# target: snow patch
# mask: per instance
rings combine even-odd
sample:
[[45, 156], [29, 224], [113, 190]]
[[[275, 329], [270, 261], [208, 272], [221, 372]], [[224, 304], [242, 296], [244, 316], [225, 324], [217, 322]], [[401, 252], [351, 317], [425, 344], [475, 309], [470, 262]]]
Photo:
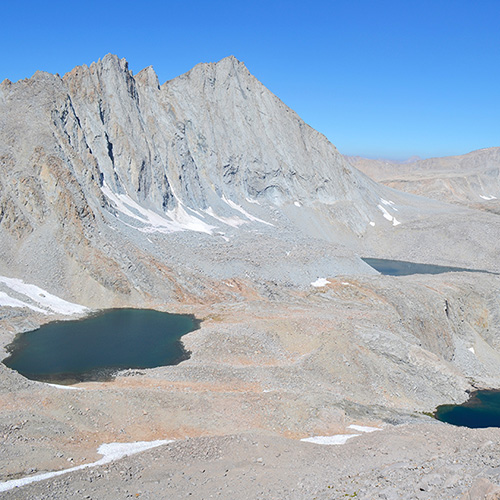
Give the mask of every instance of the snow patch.
[[301, 207], [301, 206], [300, 202], [296, 201], [295, 200], [294, 205], [297, 207]]
[[99, 464], [108, 463], [115, 460], [118, 460], [127, 456], [139, 453], [143, 451], [173, 442], [173, 440], [157, 440], [153, 441], [145, 441], [126, 443], [112, 443], [102, 444], [98, 449], [99, 454], [103, 455], [103, 458], [94, 464]]
[[381, 431], [382, 429], [375, 427], [363, 426], [353, 424], [348, 426], [348, 428], [349, 428], [359, 432], [369, 433], [377, 431]]
[[168, 233], [187, 230], [211, 234], [214, 227], [204, 222], [197, 217], [188, 214], [179, 200], [177, 206], [173, 209], [165, 213], [166, 218], [150, 209], [144, 208], [127, 195], [114, 193], [104, 181], [101, 189], [105, 196], [115, 204], [117, 210], [123, 214], [144, 224], [146, 226], [142, 228], [131, 226], [138, 230], [147, 233], [155, 232]]
[[392, 222], [393, 218], [393, 216], [389, 214], [389, 212], [383, 207], [380, 204], [376, 207], [382, 212], [383, 216], [383, 217]]
[[301, 441], [324, 445], [338, 445], [345, 444], [348, 440], [352, 438], [361, 435], [359, 434], [337, 434], [339, 435], [327, 436], [317, 436], [306, 438], [301, 439]]
[[382, 213], [384, 218], [385, 218], [393, 223], [393, 226], [396, 226], [400, 224], [400, 222], [388, 212], [383, 206], [379, 204], [377, 207]]
[[273, 226], [274, 225], [270, 223], [256, 217], [250, 214], [239, 205], [232, 201], [228, 199], [223, 195], [222, 200], [232, 208], [238, 211], [251, 221], [258, 222], [271, 226]]
[[238, 217], [228, 217], [218, 216], [211, 207], [208, 207], [204, 212], [213, 218], [225, 224], [236, 228], [243, 224], [246, 224], [247, 222]]
[[475, 354], [475, 351], [474, 347], [471, 347], [467, 349], [474, 354]]
[[375, 226], [375, 222], [371, 221], [369, 222], [370, 226], [373, 226], [371, 227]]
[[60, 385], [58, 384], [46, 383], [46, 385], [59, 389], [66, 390], [84, 390], [81, 388], [70, 386]]
[[17, 299], [11, 297], [4, 292], [0, 292], [0, 306], [14, 307], [19, 308], [28, 308], [40, 313], [47, 315], [48, 313], [47, 311], [39, 308]]
[[393, 210], [397, 211], [399, 210], [395, 207], [395, 203], [394, 202], [389, 200], [389, 201], [382, 198], [380, 198], [381, 203], [392, 208]]
[[480, 195], [481, 198], [485, 200], [490, 200], [497, 199], [494, 195], [488, 196]]
[[[87, 307], [66, 301], [54, 295], [35, 285], [25, 283], [19, 279], [0, 276], [0, 283], [2, 283], [15, 292], [27, 297], [44, 309], [46, 314], [50, 313], [54, 313], [66, 315], [81, 314], [89, 311]], [[12, 307], [29, 307], [40, 312], [44, 312], [36, 306], [24, 305], [18, 305]], [[6, 293], [3, 298], [8, 297], [12, 302], [17, 300], [10, 298]], [[22, 304], [26, 304], [21, 301], [16, 301]]]
[[125, 443], [114, 443], [102, 444], [98, 449], [98, 453], [104, 456], [101, 459], [95, 462], [74, 467], [59, 471], [51, 472], [9, 481], [0, 482], [0, 492], [6, 491], [29, 484], [83, 469], [103, 465], [122, 458], [153, 448], [172, 442], [172, 440], [158, 440], [154, 441]]
[[314, 287], [321, 287], [325, 286], [331, 282], [324, 278], [318, 278], [318, 279], [310, 284]]

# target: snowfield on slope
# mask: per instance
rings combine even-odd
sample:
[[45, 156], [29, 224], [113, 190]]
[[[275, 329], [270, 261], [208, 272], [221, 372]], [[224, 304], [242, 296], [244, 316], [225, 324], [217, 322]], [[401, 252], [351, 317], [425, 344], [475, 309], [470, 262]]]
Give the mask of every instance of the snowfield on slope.
[[0, 482], [0, 492], [7, 491], [33, 483], [79, 470], [102, 465], [107, 464], [113, 461], [153, 448], [172, 442], [172, 440], [158, 440], [154, 441], [147, 441], [127, 443], [114, 443], [102, 444], [98, 449], [98, 453], [104, 456], [98, 461], [58, 471], [46, 473], [14, 480]]
[[89, 311], [89, 309], [81, 305], [69, 302], [54, 295], [35, 285], [25, 283], [20, 279], [0, 276], [0, 282], [16, 293], [24, 296], [37, 304], [36, 306], [15, 298], [4, 292], [0, 292], [0, 306], [21, 307], [26, 307], [43, 314], [60, 314], [64, 315], [83, 314]]

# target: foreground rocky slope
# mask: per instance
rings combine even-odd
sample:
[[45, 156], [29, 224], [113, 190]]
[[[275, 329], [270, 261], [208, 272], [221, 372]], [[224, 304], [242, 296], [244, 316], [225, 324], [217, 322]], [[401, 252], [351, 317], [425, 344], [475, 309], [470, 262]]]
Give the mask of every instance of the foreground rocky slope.
[[[323, 136], [309, 127], [232, 57], [215, 64], [202, 64], [178, 78], [160, 85], [151, 67], [133, 76], [125, 61], [109, 54], [100, 62], [76, 68], [64, 77], [37, 72], [30, 80], [0, 85], [0, 344], [3, 352], [16, 333], [96, 308], [130, 306], [191, 313], [203, 319], [202, 328], [184, 338], [192, 358], [174, 367], [125, 371], [113, 382], [80, 384], [73, 391], [29, 381], [0, 364], [1, 480], [9, 480], [98, 461], [97, 449], [101, 443], [176, 439], [174, 447], [156, 450], [148, 496], [160, 495], [166, 484], [155, 476], [171, 466], [171, 452], [184, 473], [192, 467], [192, 454], [178, 450], [202, 447], [228, 464], [248, 449], [223, 447], [234, 433], [270, 436], [265, 460], [281, 471], [263, 487], [250, 486], [247, 478], [213, 479], [214, 490], [203, 490], [206, 480], [193, 471], [196, 497], [207, 491], [229, 498], [259, 498], [271, 494], [303, 499], [314, 493], [328, 497], [328, 469], [344, 471], [333, 477], [339, 494], [355, 494], [348, 487], [342, 453], [317, 451], [317, 446], [297, 439], [351, 433], [349, 425], [375, 426], [396, 442], [390, 456], [401, 456], [400, 442], [422, 442], [422, 432], [438, 437], [446, 427], [447, 451], [467, 435], [482, 442], [482, 433], [459, 433], [441, 424], [431, 424], [424, 414], [442, 403], [464, 401], [472, 388], [500, 386], [499, 352], [500, 285], [498, 255], [500, 224], [497, 215], [416, 196], [379, 185], [351, 166]], [[391, 474], [398, 495], [442, 499], [441, 488], [453, 488], [453, 495], [464, 494], [484, 471], [473, 469], [462, 482], [449, 479], [451, 461], [441, 460], [443, 480], [421, 491], [413, 463]], [[491, 273], [449, 273], [437, 276], [382, 277], [363, 262], [359, 256], [376, 256], [483, 269]], [[111, 495], [108, 484], [118, 487], [122, 473], [110, 468], [110, 482], [87, 491], [79, 482], [102, 477], [73, 472], [63, 480], [48, 480], [54, 496]], [[305, 462], [320, 452], [323, 469], [296, 487], [283, 484], [284, 470], [293, 462], [288, 447]], [[390, 467], [386, 461], [368, 458], [363, 490], [355, 490], [373, 499], [377, 467]], [[352, 452], [360, 457], [381, 444], [372, 434], [352, 440]], [[19, 494], [43, 499], [46, 482], [21, 489]], [[414, 460], [431, 463], [439, 445], [426, 452], [416, 450]], [[172, 479], [172, 498], [187, 495], [179, 477]], [[484, 448], [478, 447], [469, 456], [482, 461]], [[138, 494], [139, 476], [128, 494]], [[127, 463], [140, 464], [142, 459], [130, 457]], [[460, 475], [471, 461], [463, 460]], [[230, 491], [237, 482], [243, 490]]]
[[[326, 498], [357, 491], [360, 498], [376, 498], [379, 492], [411, 498], [456, 498], [482, 476], [498, 484], [496, 466], [488, 447], [499, 432], [455, 430], [424, 415], [440, 403], [462, 401], [473, 387], [498, 386], [498, 325], [500, 285], [496, 276], [454, 273], [429, 277], [341, 276], [320, 288], [311, 287], [308, 292], [279, 292], [271, 299], [259, 299], [256, 293], [243, 302], [196, 305], [182, 308], [204, 318], [201, 329], [185, 337], [185, 346], [192, 351], [191, 359], [177, 366], [124, 372], [114, 382], [77, 384], [77, 390], [66, 390], [26, 380], [3, 366], [0, 387], [2, 450], [0, 469], [4, 481], [94, 462], [100, 458], [96, 451], [102, 443], [174, 439], [175, 445], [154, 451], [155, 461], [144, 470], [150, 458], [130, 457], [127, 463], [78, 472], [20, 489], [19, 494], [42, 499], [45, 495], [108, 498], [115, 494], [143, 492], [148, 499], [160, 494], [168, 484], [153, 478], [167, 473], [172, 476], [168, 486], [172, 499], [186, 496], [183, 472], [194, 494], [201, 499], [218, 492], [222, 498], [260, 498], [280, 492], [295, 499], [321, 494]], [[297, 441], [304, 437], [359, 434], [345, 450]], [[222, 445], [233, 435], [251, 431], [257, 435], [244, 438], [261, 444], [255, 455], [246, 451], [246, 441], [239, 437], [242, 448]], [[28, 319], [22, 314], [3, 320], [3, 339], [8, 327], [26, 328]], [[378, 438], [351, 430], [352, 424], [384, 429]], [[294, 475], [283, 472], [298, 460], [303, 464]], [[308, 460], [317, 460], [319, 469], [306, 467]], [[132, 474], [124, 485], [122, 469]], [[358, 457], [346, 463], [345, 454]], [[18, 495], [14, 489], [5, 495]], [[252, 456], [250, 464], [243, 457]]]
[[444, 425], [420, 425], [384, 429], [353, 439], [343, 446], [318, 446], [260, 433], [246, 433], [210, 438], [192, 438], [169, 444], [119, 462], [77, 472], [70, 476], [62, 476], [49, 483], [37, 483], [11, 492], [7, 498], [17, 499], [34, 498], [40, 499], [95, 498], [106, 500], [131, 497], [149, 499], [162, 498], [179, 499], [189, 497], [200, 499], [218, 498], [229, 500], [236, 498], [254, 499], [283, 498], [298, 500], [313, 498], [328, 500], [348, 498], [398, 500], [448, 499], [471, 500], [495, 500], [500, 493], [497, 465], [500, 456], [496, 442], [499, 436], [498, 429], [475, 430], [450, 428]]

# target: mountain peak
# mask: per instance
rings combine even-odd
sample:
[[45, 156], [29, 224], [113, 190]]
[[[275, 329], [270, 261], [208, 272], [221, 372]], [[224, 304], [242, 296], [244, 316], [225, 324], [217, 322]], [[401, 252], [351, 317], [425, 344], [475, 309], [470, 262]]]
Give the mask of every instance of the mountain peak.
[[215, 63], [211, 63], [217, 68], [224, 69], [229, 69], [227, 70], [233, 69], [237, 71], [244, 71], [248, 72], [245, 63], [239, 60], [235, 56], [231, 55], [222, 59]]
[[230, 55], [223, 58], [214, 64], [218, 64], [227, 63], [236, 64], [245, 66], [243, 62], [238, 59], [233, 55]]
[[135, 81], [139, 84], [144, 86], [148, 86], [160, 89], [159, 81], [158, 77], [152, 65], [150, 65], [139, 72], [135, 77]]
[[179, 77], [179, 79], [197, 77], [215, 79], [227, 78], [236, 75], [244, 75], [242, 74], [250, 75], [250, 73], [243, 62], [239, 61], [235, 56], [231, 55], [216, 62], [200, 63], [198, 64], [189, 71]]
[[129, 70], [128, 65], [128, 61], [124, 58], [119, 58], [116, 54], [108, 53], [102, 59], [97, 62], [101, 63], [103, 67], [110, 67], [117, 66], [121, 68], [122, 70], [127, 71]]

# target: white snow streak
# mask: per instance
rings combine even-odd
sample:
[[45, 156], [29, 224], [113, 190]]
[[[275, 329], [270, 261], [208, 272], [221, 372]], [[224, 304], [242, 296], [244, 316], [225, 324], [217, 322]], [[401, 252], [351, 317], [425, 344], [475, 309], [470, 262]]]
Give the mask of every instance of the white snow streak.
[[361, 432], [368, 433], [376, 431], [381, 431], [382, 429], [375, 427], [363, 426], [352, 424], [347, 427], [356, 431]]
[[106, 464], [137, 453], [172, 442], [172, 440], [158, 440], [156, 441], [125, 443], [115, 443], [103, 444], [98, 448], [98, 453], [104, 456], [99, 460], [95, 462], [74, 467], [59, 471], [51, 472], [4, 482], [0, 482], [0, 492], [6, 491], [32, 483], [69, 473], [75, 471]]
[[55, 384], [47, 383], [46, 385], [50, 386], [54, 388], [65, 390], [84, 390], [81, 388], [70, 386]]
[[337, 434], [339, 435], [327, 436], [317, 436], [306, 438], [301, 439], [301, 441], [324, 445], [338, 445], [345, 444], [348, 440], [352, 438], [361, 435], [359, 434]]
[[330, 283], [327, 279], [323, 278], [318, 278], [318, 279], [310, 284], [314, 287], [321, 287], [325, 286]]
[[[354, 437], [360, 436], [360, 434], [339, 434], [331, 436], [317, 436], [306, 438], [300, 440], [304, 442], [309, 442], [317, 444], [328, 445], [339, 445], [344, 444], [350, 439]], [[348, 426], [348, 428], [356, 431], [364, 433], [368, 433], [383, 430], [375, 427], [362, 426], [353, 424]]]
[[270, 223], [256, 217], [250, 214], [239, 205], [232, 201], [228, 199], [223, 195], [222, 200], [232, 208], [238, 211], [251, 221], [258, 222], [268, 225], [272, 226], [274, 225]]
[[480, 195], [481, 198], [485, 200], [490, 200], [497, 199], [496, 197], [492, 195], [490, 196], [486, 196]]
[[144, 208], [127, 195], [114, 193], [105, 182], [101, 189], [105, 196], [113, 202], [118, 210], [126, 216], [137, 220], [146, 226], [142, 228], [134, 228], [146, 233], [155, 232], [169, 233], [179, 231], [189, 230], [211, 234], [214, 227], [209, 225], [193, 215], [188, 214], [180, 202], [175, 208], [165, 213], [165, 215], [168, 219], [149, 209]]
[[390, 215], [386, 209], [379, 204], [378, 206], [377, 204], [377, 208], [380, 208], [378, 209], [382, 211], [383, 217], [392, 222], [393, 216]]
[[395, 206], [394, 202], [389, 200], [390, 201], [380, 198], [381, 203], [385, 205], [390, 207], [396, 211], [398, 211], [398, 210]]
[[396, 218], [389, 214], [389, 213], [383, 206], [379, 204], [377, 207], [382, 213], [384, 218], [385, 218], [393, 223], [393, 226], [396, 226], [400, 224], [400, 223]]
[[233, 217], [225, 217], [217, 215], [211, 207], [208, 207], [204, 212], [213, 218], [225, 224], [236, 228], [243, 224], [245, 224], [249, 221], [245, 221], [238, 217], [237, 216]]
[[44, 314], [48, 314], [48, 312], [35, 306], [29, 304], [20, 300], [13, 298], [4, 292], [0, 292], [0, 306], [14, 307], [21, 308], [28, 308], [40, 313]]
[[[105, 181], [101, 189], [105, 196], [114, 204], [116, 209], [124, 215], [132, 219], [139, 221], [144, 227], [129, 226], [142, 232], [148, 233], [155, 232], [167, 233], [188, 230], [212, 234], [215, 227], [208, 224], [198, 217], [204, 218], [204, 215], [188, 207], [184, 207], [181, 201], [173, 194], [178, 204], [174, 209], [168, 211], [161, 215], [154, 211], [143, 207], [126, 194], [119, 194], [112, 191]], [[233, 227], [237, 227], [247, 222], [238, 217], [225, 217], [217, 215], [211, 207], [203, 211], [203, 212], [222, 223]], [[238, 211], [250, 221], [258, 222], [272, 226], [274, 225], [250, 214], [239, 205], [223, 196], [222, 200], [234, 210]], [[249, 203], [259, 204], [258, 201], [247, 199]], [[187, 213], [187, 209], [198, 216]]]
[[3, 301], [7, 301], [6, 296], [12, 302], [17, 302], [18, 304], [11, 307], [28, 307], [39, 312], [46, 314], [51, 312], [65, 315], [80, 314], [84, 313], [88, 311], [86, 307], [66, 301], [50, 293], [35, 285], [25, 283], [19, 279], [0, 276], [0, 283], [2, 283], [14, 291], [29, 298], [40, 306], [44, 311], [37, 307], [26, 304], [22, 301], [12, 298], [7, 294], [0, 295], [0, 306]]

